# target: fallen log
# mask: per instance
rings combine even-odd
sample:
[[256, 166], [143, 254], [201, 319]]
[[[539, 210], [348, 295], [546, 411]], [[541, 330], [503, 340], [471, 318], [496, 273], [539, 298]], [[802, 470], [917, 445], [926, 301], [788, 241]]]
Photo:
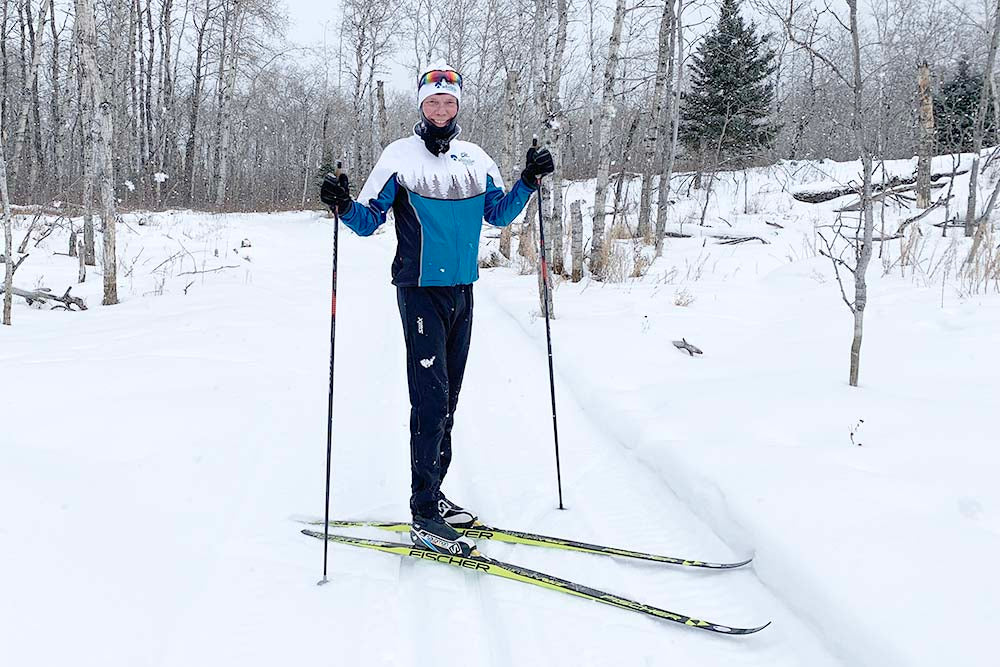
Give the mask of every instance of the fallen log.
[[[46, 303], [49, 301], [57, 301], [64, 305], [58, 306], [53, 306], [53, 309], [73, 310], [74, 305], [78, 310], [87, 310], [87, 306], [82, 298], [71, 296], [70, 293], [72, 287], [68, 287], [65, 293], [61, 296], [53, 294], [48, 288], [40, 288], [36, 290], [24, 290], [14, 287], [12, 287], [12, 294], [24, 298], [30, 306], [35, 302]], [[0, 295], [5, 291], [4, 286], [0, 283]]]
[[739, 236], [717, 235], [713, 235], [709, 238], [719, 239], [719, 245], [734, 245], [750, 241], [758, 241], [765, 245], [770, 243], [766, 240], [757, 236]]
[[[902, 197], [914, 203], [916, 198], [910, 197], [904, 197], [903, 193], [915, 190], [916, 185], [905, 185], [885, 190], [871, 196], [870, 201], [874, 203], [888, 197]], [[835, 210], [835, 212], [853, 212], [861, 210], [860, 198], [840, 208]], [[944, 183], [933, 183], [930, 188], [935, 189], [944, 187]]]
[[[822, 190], [804, 189], [791, 193], [794, 199], [807, 203], [820, 203], [828, 201], [844, 196], [854, 194], [859, 195], [861, 191], [861, 184], [830, 187]], [[906, 177], [894, 176], [883, 183], [877, 182], [872, 184], [873, 192], [878, 192], [885, 189], [890, 189], [905, 185], [912, 185], [916, 183], [916, 175]], [[954, 172], [939, 172], [931, 175], [931, 182], [945, 178], [949, 178], [967, 173], [968, 169]]]

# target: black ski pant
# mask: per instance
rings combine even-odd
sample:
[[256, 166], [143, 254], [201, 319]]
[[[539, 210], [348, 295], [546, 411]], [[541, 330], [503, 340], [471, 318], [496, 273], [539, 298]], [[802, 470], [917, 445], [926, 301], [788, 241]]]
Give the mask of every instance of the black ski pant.
[[440, 487], [452, 458], [451, 432], [470, 345], [473, 309], [473, 290], [471, 285], [415, 287], [397, 287], [397, 296], [407, 354], [407, 376], [410, 402], [411, 512], [418, 517], [436, 517]]

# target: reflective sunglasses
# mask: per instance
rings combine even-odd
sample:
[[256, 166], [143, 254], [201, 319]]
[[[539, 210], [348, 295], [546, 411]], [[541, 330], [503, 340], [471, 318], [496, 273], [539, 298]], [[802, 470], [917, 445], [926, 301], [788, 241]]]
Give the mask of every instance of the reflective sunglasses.
[[418, 89], [425, 84], [447, 83], [457, 85], [460, 89], [462, 86], [462, 77], [459, 73], [452, 70], [433, 70], [427, 72], [420, 77], [418, 81]]

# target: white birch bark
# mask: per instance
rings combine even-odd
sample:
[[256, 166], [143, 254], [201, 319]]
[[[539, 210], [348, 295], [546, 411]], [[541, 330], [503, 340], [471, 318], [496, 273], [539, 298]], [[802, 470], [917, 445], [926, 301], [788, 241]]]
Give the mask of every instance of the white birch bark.
[[580, 282], [583, 277], [583, 225], [580, 200], [574, 200], [570, 206], [571, 216], [571, 251], [572, 265], [571, 280], [574, 282]]
[[846, 0], [850, 10], [850, 24], [853, 66], [853, 107], [852, 126], [857, 150], [859, 151], [863, 167], [863, 187], [861, 197], [861, 209], [863, 217], [863, 237], [855, 272], [854, 329], [850, 358], [850, 386], [858, 386], [860, 366], [860, 356], [863, 334], [864, 313], [867, 305], [867, 290], [866, 271], [872, 255], [874, 220], [871, 202], [872, 186], [873, 158], [865, 136], [863, 117], [863, 93], [864, 81], [862, 77], [860, 43], [857, 0]]
[[[502, 172], [502, 177], [506, 182], [508, 189], [513, 186], [515, 157], [514, 141], [516, 110], [516, 97], [518, 82], [518, 72], [511, 68], [507, 73], [505, 89], [505, 100], [503, 132], [503, 146], [500, 165]], [[510, 224], [502, 229], [500, 239], [500, 252], [507, 259], [511, 259], [511, 246], [512, 230]]]
[[659, 171], [663, 161], [664, 145], [662, 138], [666, 133], [666, 115], [663, 111], [663, 100], [672, 52], [673, 16], [673, 0], [665, 0], [664, 7], [659, 26], [658, 38], [657, 66], [655, 75], [651, 116], [644, 143], [645, 157], [641, 188], [637, 236], [644, 238], [650, 237], [651, 198], [654, 174]]
[[49, 6], [49, 0], [43, 0], [39, 9], [35, 33], [37, 37], [32, 45], [30, 66], [25, 80], [22, 104], [17, 116], [13, 150], [11, 160], [11, 174], [10, 191], [16, 192], [21, 154], [24, 147], [28, 116], [31, 109], [32, 96], [28, 93], [35, 86], [41, 55], [41, 45], [44, 32], [45, 21]]
[[4, 236], [4, 254], [7, 259], [4, 263], [5, 269], [3, 312], [2, 324], [11, 325], [11, 312], [13, 292], [13, 285], [14, 249], [12, 235], [12, 217], [7, 184], [7, 171], [4, 153], [3, 142], [0, 140], [0, 204], [2, 208]]
[[918, 69], [919, 113], [919, 139], [916, 193], [916, 207], [924, 209], [930, 206], [930, 187], [931, 161], [934, 151], [934, 125], [933, 102], [930, 85], [929, 65], [925, 61]]
[[63, 119], [60, 92], [59, 63], [59, 42], [56, 21], [54, 0], [49, 0], [50, 22], [52, 42], [52, 57], [50, 73], [52, 86], [51, 100], [53, 153], [54, 159], [52, 177], [55, 193], [61, 193], [63, 186], [63, 171], [65, 167], [65, 157], [63, 141]]
[[551, 142], [554, 147], [554, 170], [551, 179], [553, 185], [552, 206], [551, 238], [547, 239], [551, 249], [550, 261], [553, 274], [560, 275], [564, 273], [564, 198], [563, 160], [565, 151], [564, 140], [565, 134], [562, 130], [564, 115], [561, 96], [561, 88], [564, 58], [567, 38], [568, 18], [567, 0], [556, 0], [557, 24], [557, 32], [553, 57], [550, 89], [551, 117]]
[[674, 76], [674, 84], [673, 96], [669, 104], [671, 134], [665, 157], [666, 164], [662, 167], [657, 199], [656, 244], [657, 252], [661, 252], [666, 232], [666, 216], [669, 205], [670, 190], [679, 137], [679, 120], [684, 58], [683, 53], [683, 16], [684, 0], [677, 0], [677, 6], [672, 40], [675, 47], [672, 65]]
[[625, 11], [625, 0], [617, 0], [609, 47], [608, 56], [604, 72], [602, 101], [600, 107], [595, 140], [599, 154], [595, 190], [592, 244], [590, 258], [591, 274], [600, 279], [604, 271], [604, 229], [606, 210], [606, 196], [609, 177], [612, 147], [610, 136], [611, 115], [621, 34]]
[[93, 0], [75, 0], [75, 28], [81, 48], [81, 63], [86, 82], [83, 87], [90, 91], [94, 113], [91, 132], [93, 137], [95, 174], [100, 187], [103, 240], [104, 305], [118, 304], [117, 289], [116, 234], [116, 209], [113, 186], [112, 140], [113, 136], [112, 104], [99, 68], [96, 55], [96, 30]]
[[215, 205], [220, 208], [225, 204], [229, 173], [229, 157], [231, 137], [233, 91], [235, 87], [239, 64], [240, 49], [243, 29], [246, 12], [242, 4], [234, 1], [232, 21], [230, 31], [223, 92], [221, 97], [218, 177], [216, 184]]

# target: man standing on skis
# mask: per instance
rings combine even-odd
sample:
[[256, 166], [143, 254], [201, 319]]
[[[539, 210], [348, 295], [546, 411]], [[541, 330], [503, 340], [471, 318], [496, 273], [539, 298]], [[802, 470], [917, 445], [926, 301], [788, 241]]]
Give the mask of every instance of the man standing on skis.
[[363, 237], [372, 234], [385, 220], [390, 209], [394, 212], [397, 246], [392, 268], [407, 355], [407, 375], [410, 401], [411, 511], [413, 519], [410, 535], [414, 545], [444, 553], [468, 556], [476, 545], [454, 529], [472, 526], [478, 517], [446, 499], [440, 488], [452, 458], [451, 433], [470, 343], [473, 308], [473, 283], [478, 277], [478, 249], [482, 220], [496, 226], [507, 226], [519, 215], [537, 186], [539, 178], [554, 171], [552, 155], [545, 149], [529, 149], [525, 169], [507, 194], [497, 165], [477, 144], [456, 139], [460, 131], [457, 121], [462, 95], [462, 75], [443, 64], [429, 69], [418, 78], [417, 97], [419, 119], [411, 136], [393, 142], [384, 149], [355, 202], [350, 196], [348, 176], [327, 174], [321, 189], [321, 201], [338, 211], [344, 224]]

